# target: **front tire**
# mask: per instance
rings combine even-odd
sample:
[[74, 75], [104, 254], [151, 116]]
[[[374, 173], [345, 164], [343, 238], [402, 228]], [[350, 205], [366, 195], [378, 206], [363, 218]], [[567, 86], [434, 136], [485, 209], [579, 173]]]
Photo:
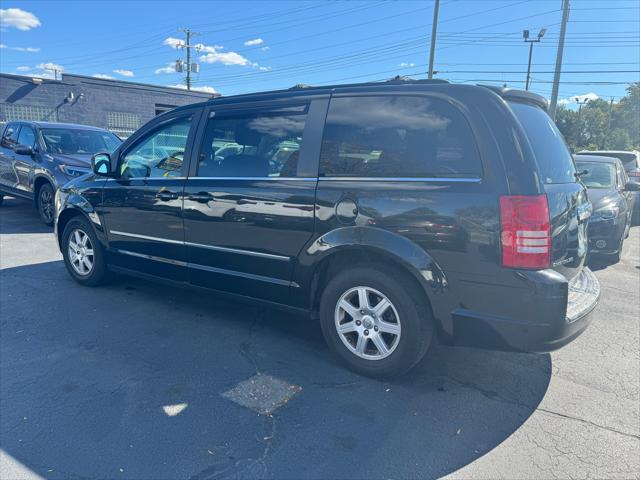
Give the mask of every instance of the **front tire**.
[[54, 190], [50, 183], [45, 183], [39, 188], [37, 198], [37, 208], [41, 218], [45, 224], [49, 226], [53, 225], [54, 219]]
[[108, 271], [106, 265], [104, 252], [90, 223], [85, 219], [81, 217], [76, 217], [69, 221], [65, 227], [62, 238], [62, 249], [65, 265], [69, 273], [78, 283], [88, 286], [96, 286], [106, 282], [108, 275]]
[[404, 272], [391, 266], [377, 265], [373, 266], [359, 266], [344, 270], [329, 281], [321, 297], [320, 316], [323, 335], [332, 351], [351, 369], [362, 375], [381, 378], [397, 376], [406, 372], [424, 356], [432, 341], [434, 330], [432, 317], [423, 291]]

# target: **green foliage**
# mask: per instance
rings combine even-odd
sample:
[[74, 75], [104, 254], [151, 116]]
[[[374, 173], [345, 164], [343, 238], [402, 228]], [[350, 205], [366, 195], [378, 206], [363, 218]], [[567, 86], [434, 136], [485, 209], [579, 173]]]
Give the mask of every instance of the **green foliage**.
[[627, 86], [627, 94], [617, 103], [612, 104], [602, 99], [593, 100], [582, 106], [581, 111], [569, 109], [563, 106], [559, 107], [556, 113], [556, 123], [563, 134], [572, 151], [603, 149], [622, 150], [640, 149], [640, 81]]

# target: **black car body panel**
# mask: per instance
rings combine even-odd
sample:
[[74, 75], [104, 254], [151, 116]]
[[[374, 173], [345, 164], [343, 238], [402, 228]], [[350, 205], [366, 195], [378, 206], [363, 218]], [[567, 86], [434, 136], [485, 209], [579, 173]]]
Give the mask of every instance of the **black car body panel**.
[[[385, 262], [404, 268], [418, 282], [437, 320], [440, 336], [444, 342], [515, 350], [542, 351], [554, 349], [571, 340], [585, 328], [599, 295], [597, 281], [583, 265], [586, 252], [586, 220], [590, 208], [584, 188], [570, 172], [571, 182], [545, 183], [528, 129], [514, 111], [513, 102], [543, 111], [546, 102], [538, 96], [509, 90], [434, 82], [406, 82], [297, 89], [217, 99], [204, 104], [180, 108], [158, 117], [137, 132], [114, 153], [109, 179], [88, 176], [73, 181], [58, 193], [58, 239], [70, 214], [93, 215], [112, 268], [313, 312], [326, 275], [351, 259]], [[410, 177], [380, 175], [332, 176], [324, 160], [332, 135], [340, 136], [346, 130], [328, 126], [340, 115], [331, 109], [341, 99], [386, 98], [403, 105], [422, 104], [450, 113], [472, 140], [463, 145], [452, 142], [443, 146], [444, 158], [458, 158], [462, 149], [478, 161], [473, 173]], [[552, 259], [547, 268], [533, 270], [506, 268], [501, 265], [501, 216], [499, 199], [501, 195], [547, 196], [552, 232]], [[165, 123], [185, 115], [192, 119], [188, 133], [161, 134], [167, 158], [180, 157], [181, 169], [156, 178], [122, 179], [122, 170], [131, 154]], [[239, 128], [248, 125], [301, 147], [284, 165], [271, 158], [267, 164], [257, 152], [263, 140], [247, 138], [239, 141]], [[371, 148], [349, 151], [349, 161], [364, 168], [375, 167], [386, 144], [398, 140], [384, 138], [373, 129], [365, 134]], [[225, 175], [226, 158], [216, 157], [212, 139], [218, 144], [243, 143], [233, 157], [247, 174]], [[577, 312], [569, 322], [567, 307], [572, 289], [580, 291]], [[169, 137], [181, 136], [186, 143], [182, 154], [170, 153]], [[442, 122], [436, 114], [423, 120], [437, 129]]]
[[593, 206], [593, 214], [590, 219], [588, 230], [590, 252], [594, 254], [616, 255], [620, 253], [625, 236], [631, 223], [634, 206], [634, 193], [625, 189], [629, 181], [622, 164], [618, 158], [593, 155], [575, 155], [574, 157], [579, 168], [587, 170], [601, 168], [609, 169], [612, 173], [610, 186], [590, 187], [588, 175], [583, 177], [587, 186], [589, 199]]

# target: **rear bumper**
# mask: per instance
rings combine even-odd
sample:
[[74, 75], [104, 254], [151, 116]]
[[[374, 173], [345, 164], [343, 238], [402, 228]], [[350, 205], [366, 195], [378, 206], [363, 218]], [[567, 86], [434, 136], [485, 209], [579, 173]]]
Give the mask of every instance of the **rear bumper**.
[[[570, 284], [565, 281], [563, 285], [536, 285], [529, 294], [539, 298], [539, 312], [534, 316], [540, 319], [534, 322], [520, 320], [516, 318], [506, 318], [460, 308], [453, 312], [454, 322], [454, 344], [489, 349], [528, 352], [547, 352], [555, 350], [569, 343], [579, 336], [589, 325], [592, 313], [600, 297], [600, 284], [593, 273], [586, 266]], [[565, 293], [557, 294], [559, 287]], [[532, 304], [524, 299], [522, 303]]]

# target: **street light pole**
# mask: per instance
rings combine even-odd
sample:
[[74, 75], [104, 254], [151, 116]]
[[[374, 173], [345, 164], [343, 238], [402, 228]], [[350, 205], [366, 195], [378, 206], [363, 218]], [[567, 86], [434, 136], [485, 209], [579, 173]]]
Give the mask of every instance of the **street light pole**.
[[529, 30], [523, 30], [523, 38], [525, 43], [529, 43], [529, 48], [528, 63], [526, 80], [525, 85], [525, 90], [529, 90], [529, 86], [531, 81], [531, 69], [533, 46], [534, 43], [539, 43], [546, 32], [546, 28], [542, 28], [539, 32], [536, 38], [532, 39], [529, 35]]

